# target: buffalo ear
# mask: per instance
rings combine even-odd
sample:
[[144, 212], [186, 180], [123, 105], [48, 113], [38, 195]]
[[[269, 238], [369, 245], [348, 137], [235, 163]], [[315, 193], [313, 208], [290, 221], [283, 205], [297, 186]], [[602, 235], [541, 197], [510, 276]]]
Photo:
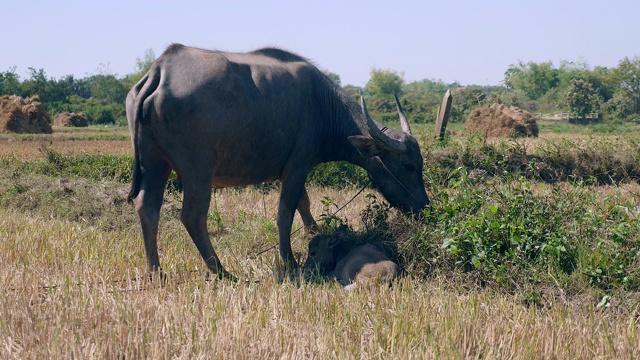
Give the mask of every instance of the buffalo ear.
[[371, 158], [377, 156], [381, 154], [381, 150], [378, 146], [373, 138], [367, 136], [359, 135], [349, 136], [348, 139], [350, 143], [354, 146], [363, 157], [367, 158]]

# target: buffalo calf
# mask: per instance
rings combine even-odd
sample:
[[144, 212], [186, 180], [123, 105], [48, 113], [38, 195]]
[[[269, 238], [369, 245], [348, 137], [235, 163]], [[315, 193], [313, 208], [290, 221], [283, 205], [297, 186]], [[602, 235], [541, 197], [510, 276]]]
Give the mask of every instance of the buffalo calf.
[[353, 288], [356, 283], [371, 282], [391, 282], [397, 275], [397, 264], [390, 260], [388, 256], [375, 245], [370, 243], [356, 245], [347, 243], [344, 238], [347, 233], [347, 226], [341, 226], [331, 235], [316, 235], [310, 242], [308, 248], [308, 257], [304, 266], [305, 270], [317, 270], [321, 275], [334, 277], [346, 290]]

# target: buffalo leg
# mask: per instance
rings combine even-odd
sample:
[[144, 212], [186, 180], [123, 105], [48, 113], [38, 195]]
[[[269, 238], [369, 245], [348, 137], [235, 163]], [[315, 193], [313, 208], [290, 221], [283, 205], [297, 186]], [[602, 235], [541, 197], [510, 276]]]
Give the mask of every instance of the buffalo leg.
[[[306, 173], [297, 173], [295, 177], [283, 177], [282, 182], [282, 189], [279, 202], [277, 223], [279, 235], [279, 250], [281, 258], [286, 267], [293, 269], [297, 268], [297, 263], [293, 254], [291, 244], [291, 230], [295, 211], [299, 206], [301, 197], [306, 192], [304, 188], [304, 183], [306, 179]], [[310, 217], [310, 211], [308, 213]]]
[[[136, 199], [136, 211], [140, 219], [144, 242], [148, 268], [151, 272], [160, 270], [160, 265], [157, 247], [157, 238], [160, 208], [162, 204], [165, 187], [171, 170], [168, 163], [157, 158], [153, 165], [145, 164], [145, 171], [142, 176], [140, 191]], [[144, 158], [147, 160], [154, 157], [149, 154]]]
[[[208, 268], [211, 272], [216, 274], [221, 278], [234, 278], [223, 267], [219, 259], [212, 246], [208, 232], [207, 225], [207, 215], [210, 203], [212, 190], [211, 183], [211, 179], [205, 179], [204, 176], [192, 175], [194, 177], [183, 177], [183, 189], [184, 193], [183, 206], [181, 216], [181, 220], [199, 251]], [[192, 172], [189, 174], [198, 174], [198, 172]]]
[[311, 213], [310, 208], [310, 200], [307, 192], [305, 188], [303, 188], [300, 198], [298, 203], [297, 210], [300, 215], [304, 225], [305, 231], [309, 233], [314, 233], [316, 229], [316, 223]]

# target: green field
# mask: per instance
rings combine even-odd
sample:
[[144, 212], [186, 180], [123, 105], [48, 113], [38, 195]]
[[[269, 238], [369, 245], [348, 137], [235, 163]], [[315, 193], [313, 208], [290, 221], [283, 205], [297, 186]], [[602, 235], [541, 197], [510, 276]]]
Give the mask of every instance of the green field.
[[[209, 228], [214, 246], [224, 266], [241, 280], [236, 283], [209, 278], [204, 263], [179, 220], [181, 192], [174, 178], [165, 197], [159, 235], [160, 260], [167, 277], [149, 279], [137, 215], [124, 200], [129, 188], [132, 157], [128, 131], [123, 128], [54, 129], [53, 135], [1, 135], [0, 140], [0, 358], [386, 358], [395, 359], [428, 358], [548, 358], [615, 359], [640, 357], [640, 130], [630, 125], [624, 129], [541, 123], [540, 139], [489, 139], [462, 134], [458, 128], [444, 143], [433, 140], [430, 127], [416, 125], [414, 132], [422, 143], [425, 162], [424, 178], [432, 204], [419, 221], [410, 219], [387, 207], [381, 195], [369, 187], [356, 196], [367, 175], [343, 163], [320, 167], [308, 179], [313, 214], [326, 232], [346, 222], [359, 238], [375, 237], [401, 265], [404, 275], [391, 286], [361, 287], [347, 293], [334, 281], [280, 280], [276, 221], [278, 185], [215, 190], [209, 215]], [[303, 262], [309, 236], [298, 230], [291, 236], [295, 254]], [[302, 227], [298, 216], [293, 229]]]

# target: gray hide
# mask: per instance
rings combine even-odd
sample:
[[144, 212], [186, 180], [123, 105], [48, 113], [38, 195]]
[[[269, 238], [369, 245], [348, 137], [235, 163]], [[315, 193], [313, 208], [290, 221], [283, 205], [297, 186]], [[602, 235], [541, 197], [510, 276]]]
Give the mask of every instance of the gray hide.
[[213, 185], [219, 187], [239, 186], [277, 180], [282, 181], [277, 220], [280, 256], [291, 267], [297, 267], [291, 248], [290, 235], [294, 212], [298, 210], [306, 227], [314, 224], [309, 208], [309, 200], [304, 184], [310, 170], [319, 163], [344, 160], [365, 168], [376, 186], [391, 204], [405, 212], [419, 213], [429, 202], [422, 179], [423, 162], [418, 145], [400, 108], [402, 131], [389, 130], [385, 132], [318, 69], [302, 57], [279, 49], [266, 48], [247, 53], [228, 53], [211, 51], [175, 44], [168, 47], [154, 63], [148, 72], [129, 92], [126, 103], [127, 116], [134, 149], [133, 183], [127, 200], [134, 201], [140, 219], [149, 269], [153, 271], [160, 268], [157, 246], [158, 218], [168, 177], [173, 169], [182, 180], [184, 194], [181, 219], [209, 269], [220, 276], [231, 276], [223, 268], [211, 244], [206, 223]]

